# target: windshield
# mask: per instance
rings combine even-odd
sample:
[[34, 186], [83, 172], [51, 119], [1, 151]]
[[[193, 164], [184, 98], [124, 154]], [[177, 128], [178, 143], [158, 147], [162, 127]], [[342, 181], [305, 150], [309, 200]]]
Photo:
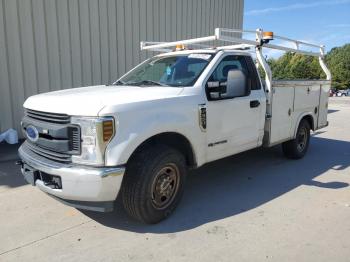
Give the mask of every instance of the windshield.
[[212, 54], [206, 54], [202, 53], [200, 54], [189, 54], [154, 57], [148, 60], [137, 67], [118, 80], [115, 84], [118, 85], [130, 85], [145, 86], [149, 85], [170, 86], [191, 86], [193, 85], [212, 58]]

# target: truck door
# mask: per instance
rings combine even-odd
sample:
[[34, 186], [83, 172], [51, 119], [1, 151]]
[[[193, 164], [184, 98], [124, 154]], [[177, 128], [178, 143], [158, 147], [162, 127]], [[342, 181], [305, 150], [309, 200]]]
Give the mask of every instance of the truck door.
[[[205, 84], [207, 99], [208, 99], [207, 108], [207, 160], [211, 161], [256, 147], [261, 144], [263, 133], [266, 105], [266, 99], [263, 91], [253, 62], [250, 56], [244, 56], [225, 54], [208, 79]], [[226, 90], [221, 88], [227, 84], [227, 77], [230, 70], [236, 71], [239, 70], [244, 73], [246, 80], [246, 91], [244, 95], [237, 96], [233, 95], [219, 95], [220, 91], [216, 92], [214, 86], [218, 86], [216, 90]]]

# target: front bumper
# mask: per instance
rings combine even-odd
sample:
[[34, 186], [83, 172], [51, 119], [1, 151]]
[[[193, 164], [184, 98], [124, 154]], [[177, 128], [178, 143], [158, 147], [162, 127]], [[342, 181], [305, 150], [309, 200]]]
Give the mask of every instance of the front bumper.
[[[63, 164], [47, 160], [43, 157], [37, 155], [33, 155], [23, 144], [19, 149], [19, 155], [22, 160], [22, 166], [21, 170], [26, 180], [36, 186], [43, 191], [58, 199], [66, 204], [79, 208], [105, 212], [113, 210], [113, 204], [120, 190], [125, 169], [124, 167], [115, 167], [111, 168], [107, 167], [96, 168], [85, 166], [80, 166], [72, 164]], [[53, 188], [44, 181], [39, 178], [43, 176], [34, 176], [34, 179], [29, 179], [34, 172], [48, 176], [58, 177], [60, 181], [60, 188]]]

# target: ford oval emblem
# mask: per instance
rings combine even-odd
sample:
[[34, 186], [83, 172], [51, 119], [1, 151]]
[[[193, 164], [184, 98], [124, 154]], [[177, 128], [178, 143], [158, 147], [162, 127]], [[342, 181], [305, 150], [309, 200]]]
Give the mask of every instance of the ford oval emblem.
[[26, 135], [29, 140], [33, 142], [36, 142], [39, 138], [39, 133], [36, 127], [35, 127], [31, 125], [29, 125], [28, 127], [27, 125], [26, 131]]

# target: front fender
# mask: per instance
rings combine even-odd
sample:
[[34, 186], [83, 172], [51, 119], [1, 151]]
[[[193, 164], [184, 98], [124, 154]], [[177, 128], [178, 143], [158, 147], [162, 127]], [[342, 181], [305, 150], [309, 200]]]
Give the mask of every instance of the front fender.
[[114, 138], [107, 147], [106, 154], [106, 165], [109, 166], [125, 165], [133, 152], [146, 140], [156, 135], [167, 132], [173, 132], [184, 136], [190, 141], [195, 157], [196, 163], [201, 164], [204, 160], [204, 149], [202, 148], [205, 143], [205, 137], [203, 132], [201, 132], [198, 123], [198, 114], [195, 110], [189, 111], [186, 110], [187, 114], [183, 114], [174, 112], [170, 112], [166, 110], [151, 110], [153, 111], [135, 112], [126, 112], [117, 116], [117, 123], [116, 134]]

